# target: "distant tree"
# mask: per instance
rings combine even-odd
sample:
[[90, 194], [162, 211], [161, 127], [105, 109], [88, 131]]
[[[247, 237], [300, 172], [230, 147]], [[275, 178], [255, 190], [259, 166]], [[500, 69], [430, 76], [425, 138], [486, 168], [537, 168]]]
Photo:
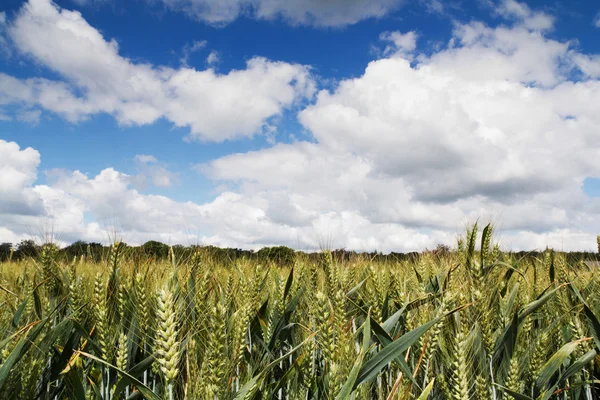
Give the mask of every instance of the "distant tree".
[[91, 261], [98, 262], [100, 262], [106, 249], [102, 244], [96, 242], [92, 242], [87, 244], [86, 249], [86, 258]]
[[79, 240], [62, 249], [61, 252], [63, 254], [69, 259], [74, 259], [72, 258], [77, 257], [86, 256], [87, 252], [88, 243], [84, 241]]
[[189, 259], [189, 258], [191, 254], [191, 249], [182, 245], [174, 245], [172, 247], [175, 257], [178, 262], [184, 260]]
[[141, 246], [143, 252], [146, 256], [157, 259], [163, 259], [167, 258], [169, 251], [169, 246], [163, 243], [156, 241], [148, 241]]
[[36, 257], [39, 250], [39, 246], [37, 246], [33, 240], [22, 240], [17, 246], [15, 254], [16, 258], [21, 259], [32, 257]]
[[13, 251], [12, 243], [8, 243], [6, 242], [1, 244], [0, 245], [0, 262], [6, 261], [10, 259], [12, 251]]
[[352, 257], [356, 255], [356, 252], [352, 251], [349, 251], [345, 249], [336, 249], [331, 252], [332, 257], [335, 261], [340, 262], [345, 262], [349, 261]]
[[288, 247], [284, 246], [277, 246], [273, 247], [266, 247], [259, 250], [256, 254], [259, 260], [264, 261], [272, 261], [280, 265], [291, 265], [294, 263], [296, 255], [294, 250]]
[[434, 251], [435, 254], [439, 256], [445, 256], [449, 254], [451, 250], [449, 246], [444, 244], [438, 244], [436, 247], [436, 249]]

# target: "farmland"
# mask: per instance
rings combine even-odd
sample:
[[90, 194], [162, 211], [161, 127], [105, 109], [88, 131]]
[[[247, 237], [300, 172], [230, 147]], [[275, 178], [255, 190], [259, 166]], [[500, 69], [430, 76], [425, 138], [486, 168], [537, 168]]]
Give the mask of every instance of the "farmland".
[[481, 230], [473, 226], [450, 252], [427, 252], [402, 260], [377, 260], [359, 255], [342, 260], [327, 250], [312, 258], [299, 255], [288, 263], [242, 258], [233, 261], [214, 258], [200, 249], [184, 257], [171, 250], [165, 260], [133, 258], [123, 243], [115, 242], [107, 253], [96, 260], [84, 255], [69, 260], [59, 256], [57, 247], [46, 243], [36, 256], [0, 264], [0, 341], [0, 397], [18, 399], [341, 399], [592, 399], [600, 397], [598, 382], [600, 378], [600, 272], [551, 249], [533, 257], [504, 252], [494, 244], [490, 225]]

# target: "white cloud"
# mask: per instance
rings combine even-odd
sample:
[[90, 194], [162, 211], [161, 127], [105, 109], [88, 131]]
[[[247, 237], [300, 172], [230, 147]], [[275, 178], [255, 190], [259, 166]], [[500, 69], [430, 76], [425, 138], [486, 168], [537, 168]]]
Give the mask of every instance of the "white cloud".
[[[594, 249], [596, 230], [600, 220], [600, 199], [590, 199], [582, 190], [583, 180], [589, 176], [600, 176], [600, 167], [594, 162], [600, 155], [596, 134], [600, 129], [600, 119], [593, 106], [600, 101], [600, 84], [593, 68], [596, 56], [577, 53], [569, 44], [546, 38], [538, 29], [520, 24], [492, 28], [477, 22], [456, 26], [450, 46], [429, 56], [419, 55], [415, 65], [391, 52], [390, 57], [371, 62], [361, 77], [341, 81], [334, 91], [320, 91], [315, 102], [300, 113], [299, 120], [312, 134], [315, 143], [300, 142], [276, 145], [269, 149], [227, 156], [198, 167], [199, 171], [219, 182], [234, 182], [245, 197], [266, 199], [265, 218], [290, 226], [315, 226], [327, 216], [353, 215], [354, 229], [361, 229], [364, 235], [357, 238], [346, 236], [350, 227], [336, 222], [342, 245], [376, 243], [382, 248], [394, 248], [384, 239], [375, 235], [371, 241], [364, 239], [374, 230], [401, 227], [425, 235], [430, 242], [451, 240], [451, 233], [479, 217], [498, 221], [503, 243], [513, 248], [542, 248], [547, 245], [563, 249]], [[584, 76], [581, 81], [570, 80], [576, 70]], [[398, 234], [399, 240], [409, 240], [405, 234]], [[412, 41], [407, 39], [407, 48], [412, 50]]]
[[436, 53], [432, 57], [447, 70], [468, 79], [482, 81], [503, 79], [515, 82], [527, 82], [537, 85], [552, 86], [562, 81], [566, 80], [573, 67], [573, 56], [577, 53], [570, 51], [571, 42], [560, 42], [548, 39], [540, 32], [528, 29], [522, 26], [491, 28], [479, 22], [472, 23], [456, 26], [450, 49]]
[[425, 7], [428, 12], [436, 14], [443, 14], [446, 8], [444, 4], [441, 0], [420, 0], [420, 1]]
[[600, 28], [600, 12], [598, 12], [595, 17], [593, 23], [595, 27]]
[[372, 18], [380, 18], [398, 9], [406, 1], [400, 0], [354, 0], [350, 2], [343, 0], [331, 0], [325, 1], [315, 0], [202, 0], [161, 0], [165, 5], [173, 10], [182, 11], [194, 18], [207, 23], [217, 25], [225, 25], [242, 16], [258, 19], [272, 20], [278, 18], [282, 18], [293, 24], [338, 27], [354, 24], [362, 20]]
[[[43, 211], [42, 203], [33, 190], [31, 185], [35, 182], [37, 175], [37, 167], [40, 162], [40, 154], [35, 150], [31, 148], [21, 149], [15, 142], [7, 142], [0, 139], [0, 175], [2, 178], [0, 181], [0, 192], [2, 192], [2, 196], [0, 196], [0, 220], [3, 222], [21, 216], [28, 218], [33, 215], [40, 215]], [[0, 223], [0, 226], [8, 226], [4, 223]]]
[[178, 174], [171, 172], [164, 163], [159, 162], [154, 156], [148, 155], [137, 155], [133, 158], [137, 165], [139, 172], [134, 178], [137, 185], [143, 188], [148, 180], [154, 185], [163, 188], [172, 186], [174, 182], [178, 180]]
[[[3, 198], [0, 207], [0, 241], [17, 241], [50, 225], [64, 243], [79, 239], [106, 242], [116, 225], [119, 235], [132, 244], [139, 244], [151, 239], [183, 244], [202, 243], [224, 246], [250, 248], [281, 244], [312, 251], [324, 245], [360, 250], [408, 251], [432, 248], [438, 243], [452, 244], [463, 226], [478, 217], [494, 217], [493, 210], [506, 211], [500, 227], [506, 229], [501, 236], [503, 245], [514, 249], [551, 246], [566, 249], [593, 248], [595, 237], [585, 228], [600, 223], [600, 203], [591, 204], [578, 195], [569, 200], [572, 208], [564, 209], [564, 197], [557, 205], [555, 198], [572, 193], [559, 191], [529, 199], [523, 198], [508, 206], [482, 196], [468, 197], [445, 204], [414, 199], [409, 186], [400, 178], [378, 173], [376, 162], [363, 156], [337, 152], [315, 143], [279, 144], [270, 149], [228, 156], [201, 167], [202, 171], [216, 180], [241, 182], [240, 192], [223, 191], [212, 201], [202, 204], [175, 201], [163, 196], [141, 194], [136, 188], [136, 177], [108, 168], [91, 178], [78, 171], [50, 171], [47, 185], [34, 185], [40, 155], [34, 149], [20, 149], [17, 144], [0, 141], [3, 176], [14, 177], [9, 181], [2, 181]], [[34, 212], [11, 208], [16, 202], [22, 208], [28, 195], [37, 207]], [[141, 155], [136, 159], [151, 166], [160, 163], [150, 156]], [[12, 204], [5, 199], [19, 199]]]
[[94, 105], [89, 102], [84, 101], [76, 97], [69, 86], [62, 82], [53, 81], [41, 78], [18, 79], [0, 72], [0, 105], [17, 104], [23, 105], [28, 107], [38, 105], [47, 110], [60, 114], [68, 120], [72, 122], [76, 122], [81, 120], [93, 113], [98, 112]]
[[202, 49], [207, 45], [207, 41], [205, 40], [201, 41], [194, 41], [192, 44], [192, 45], [189, 50], [192, 52], [194, 52], [198, 51]]
[[396, 31], [392, 32], [384, 32], [379, 36], [380, 40], [391, 42], [391, 44], [386, 47], [383, 52], [383, 56], [389, 56], [393, 54], [399, 55], [405, 58], [410, 58], [410, 56], [415, 50], [417, 46], [417, 34], [413, 31], [405, 33]]
[[2, 11], [0, 14], [0, 55], [3, 55], [9, 57], [13, 54], [7, 40], [6, 36], [6, 32], [7, 20], [6, 13]]
[[[229, 155], [195, 167], [222, 188], [214, 200], [203, 204], [175, 201], [163, 196], [142, 194], [134, 177], [109, 168], [92, 177], [77, 171], [55, 172], [47, 185], [35, 185], [39, 153], [5, 142], [0, 148], [0, 160], [15, 178], [1, 190], [12, 202], [0, 203], [1, 226], [10, 227], [9, 233], [0, 230], [0, 238], [23, 236], [25, 226], [50, 217], [67, 238], [103, 239], [102, 221], [118, 221], [126, 240], [136, 244], [153, 238], [172, 243], [191, 243], [195, 234], [205, 243], [250, 248], [283, 243], [301, 249], [314, 249], [323, 244], [360, 250], [407, 251], [433, 247], [438, 243], [453, 244], [456, 234], [476, 219], [498, 221], [502, 245], [515, 249], [545, 248], [593, 250], [600, 221], [600, 199], [591, 199], [581, 190], [585, 177], [600, 177], [600, 146], [596, 137], [600, 129], [600, 82], [595, 71], [597, 55], [579, 53], [571, 43], [549, 39], [541, 28], [525, 21], [537, 13], [517, 3], [507, 2], [507, 15], [516, 21], [510, 26], [491, 27], [481, 23], [456, 24], [449, 46], [425, 56], [403, 35], [400, 43], [412, 53], [412, 62], [393, 53], [370, 63], [360, 77], [341, 80], [334, 90], [319, 92], [315, 102], [299, 112], [299, 121], [312, 135], [309, 141], [298, 141], [251, 152]], [[7, 77], [0, 80], [0, 103], [30, 103], [34, 98], [70, 97], [64, 86], [43, 80], [22, 81]], [[248, 97], [253, 87], [243, 85], [252, 70], [260, 78], [271, 64], [263, 59], [256, 72], [251, 64], [246, 70], [224, 76], [210, 75], [230, 79], [232, 93], [241, 87], [241, 98]], [[163, 81], [190, 92], [175, 92], [179, 101], [195, 103], [198, 95], [193, 88], [197, 71], [183, 69], [174, 74], [181, 78], [188, 70], [191, 77], [180, 82]], [[144, 167], [165, 166], [151, 156], [141, 155], [135, 159]], [[93, 73], [69, 72], [72, 80], [84, 80]], [[268, 71], [286, 76], [292, 65]], [[18, 205], [19, 215], [5, 211]], [[93, 215], [95, 222], [86, 222], [85, 214]], [[164, 73], [150, 67], [150, 75]], [[96, 87], [91, 93], [105, 93]]]
[[513, 0], [502, 0], [496, 8], [496, 12], [503, 17], [519, 21], [526, 27], [530, 29], [543, 31], [548, 30], [553, 28], [555, 18], [554, 17], [543, 12], [533, 12], [526, 3]]
[[221, 60], [217, 51], [211, 51], [207, 58], [207, 64], [212, 65], [217, 63]]
[[[252, 135], [269, 128], [269, 119], [314, 93], [314, 84], [308, 68], [300, 65], [271, 61], [257, 57], [248, 61], [246, 70], [233, 70], [227, 74], [218, 74], [212, 69], [201, 71], [184, 67], [178, 69], [135, 63], [121, 56], [115, 40], [106, 41], [101, 34], [84, 20], [79, 12], [60, 9], [48, 0], [30, 0], [20, 11], [10, 26], [9, 33], [18, 50], [63, 76], [69, 83], [37, 79], [18, 80], [4, 74], [0, 75], [0, 103], [21, 102], [30, 105], [36, 104], [63, 115], [71, 121], [78, 121], [97, 113], [110, 113], [122, 124], [149, 124], [162, 117], [181, 127], [190, 127], [190, 138], [203, 140], [220, 141]], [[246, 101], [252, 95], [253, 102]], [[11, 88], [20, 88], [14, 93]]]
[[[133, 244], [152, 239], [173, 243], [202, 243], [249, 248], [259, 248], [266, 245], [283, 244], [303, 249], [318, 249], [320, 245], [348, 246], [358, 249], [410, 249], [434, 246], [436, 240], [451, 241], [451, 234], [436, 230], [433, 235], [426, 235], [415, 230], [390, 223], [376, 225], [355, 211], [328, 212], [319, 214], [308, 214], [283, 195], [276, 203], [272, 194], [263, 197], [259, 194], [250, 197], [229, 191], [221, 193], [215, 200], [204, 204], [189, 202], [177, 202], [163, 196], [142, 194], [133, 187], [134, 179], [109, 167], [92, 178], [78, 171], [54, 171], [48, 174], [50, 184], [33, 186], [30, 179], [6, 189], [17, 193], [26, 190], [32, 192], [43, 205], [42, 212], [27, 219], [22, 215], [18, 221], [4, 219], [15, 214], [0, 213], [5, 230], [0, 229], [0, 241], [13, 241], [35, 231], [38, 226], [50, 223], [65, 243], [79, 239], [94, 241], [106, 241], [108, 234], [105, 228], [112, 229], [115, 220], [122, 238]], [[31, 165], [31, 155], [40, 157], [32, 149], [20, 150], [15, 143], [0, 142], [0, 152], [6, 146], [12, 164], [24, 164], [19, 159], [26, 159], [25, 167], [31, 173], [36, 174]], [[91, 214], [97, 222], [86, 221], [85, 214]], [[291, 216], [282, 207], [295, 212]], [[4, 203], [0, 210], [5, 211]]]
[[577, 54], [573, 56], [574, 62], [580, 70], [584, 75], [586, 77], [596, 78], [594, 79], [600, 78], [600, 55], [589, 55]]
[[208, 43], [205, 39], [201, 41], [193, 41], [190, 45], [189, 43], [185, 45], [182, 51], [183, 55], [180, 59], [181, 64], [185, 66], [188, 66], [188, 62], [189, 58], [192, 54], [200, 51], [205, 48]]
[[150, 155], [136, 155], [134, 158], [134, 160], [143, 164], [146, 164], [157, 163], [158, 161], [154, 156]]
[[41, 115], [41, 111], [39, 110], [22, 110], [17, 113], [17, 120], [34, 125], [36, 125], [39, 123]]

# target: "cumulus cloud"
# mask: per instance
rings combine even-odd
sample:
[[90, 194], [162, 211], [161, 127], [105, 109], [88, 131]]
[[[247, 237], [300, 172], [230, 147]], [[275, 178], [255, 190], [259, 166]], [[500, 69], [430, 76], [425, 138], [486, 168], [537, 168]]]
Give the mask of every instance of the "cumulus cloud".
[[388, 56], [395, 54], [400, 55], [403, 57], [408, 58], [413, 53], [417, 46], [417, 34], [412, 31], [405, 33], [395, 31], [391, 32], [384, 32], [380, 34], [380, 40], [392, 43], [384, 48], [383, 55]]
[[11, 56], [12, 52], [6, 38], [6, 25], [7, 21], [6, 12], [0, 10], [0, 55]]
[[425, 7], [428, 12], [436, 14], [443, 14], [446, 9], [446, 7], [444, 3], [440, 0], [420, 0], [420, 1]]
[[212, 65], [212, 64], [216, 64], [221, 60], [217, 51], [213, 51], [208, 55], [207, 60], [207, 64]]
[[36, 194], [32, 186], [37, 177], [37, 168], [40, 162], [40, 153], [31, 148], [21, 149], [17, 143], [0, 140], [0, 175], [2, 178], [0, 181], [0, 192], [2, 192], [0, 199], [0, 226], [12, 226], [8, 222], [13, 222], [17, 220], [26, 220], [33, 216], [39, 215], [43, 214], [43, 204], [40, 198]]
[[174, 182], [178, 180], [178, 174], [171, 172], [164, 163], [159, 162], [154, 156], [148, 155], [137, 155], [133, 158], [137, 165], [139, 172], [135, 177], [136, 184], [141, 187], [144, 187], [149, 180], [153, 185], [164, 188], [172, 186]]
[[[312, 251], [324, 245], [360, 250], [408, 251], [434, 247], [438, 243], [453, 243], [460, 225], [454, 225], [462, 219], [484, 215], [485, 207], [479, 199], [464, 199], [453, 204], [429, 204], [412, 200], [409, 192], [402, 189], [402, 181], [374, 175], [370, 161], [354, 155], [331, 154], [314, 143], [279, 144], [267, 150], [229, 156], [204, 166], [204, 172], [215, 179], [244, 181], [244, 188], [238, 192], [224, 191], [212, 201], [202, 204], [175, 201], [164, 196], [142, 194], [135, 186], [135, 178], [110, 167], [91, 177], [79, 171], [51, 171], [46, 185], [33, 184], [40, 155], [33, 149], [21, 149], [14, 143], [0, 141], [3, 173], [10, 167], [14, 181], [3, 181], [2, 192], [14, 198], [27, 193], [41, 206], [36, 213], [15, 212], [5, 202], [0, 204], [0, 241], [18, 241], [48, 223], [65, 243], [79, 239], [106, 242], [116, 222], [121, 237], [134, 245], [152, 239], [172, 243], [199, 243], [248, 248], [282, 244]], [[548, 245], [566, 249], [585, 249], [590, 239], [585, 231], [568, 226], [573, 221], [565, 210], [528, 201], [511, 209], [511, 220], [503, 221], [504, 227], [511, 229], [511, 235], [503, 235], [503, 244], [512, 248], [541, 248]], [[538, 219], [546, 225], [539, 232], [530, 229]], [[140, 162], [156, 163], [152, 157], [139, 156]], [[591, 225], [600, 222], [595, 217], [588, 221]], [[298, 170], [299, 165], [306, 168], [306, 174]]]
[[136, 155], [134, 158], [135, 161], [144, 164], [150, 164], [157, 163], [158, 161], [154, 156], [150, 155]]
[[163, 4], [171, 9], [183, 12], [198, 20], [215, 25], [226, 25], [241, 16], [258, 19], [272, 20], [280, 17], [294, 25], [311, 25], [327, 27], [339, 27], [354, 24], [362, 20], [372, 18], [380, 18], [396, 10], [406, 2], [402, 0], [354, 0], [350, 2], [343, 0], [233, 0], [162, 0]]
[[[415, 66], [392, 50], [389, 57], [371, 62], [361, 77], [341, 81], [334, 91], [319, 91], [316, 102], [299, 113], [299, 121], [312, 134], [314, 142], [279, 144], [268, 149], [228, 156], [197, 167], [201, 172], [219, 182], [233, 182], [247, 198], [259, 196], [278, 207], [265, 209], [266, 218], [293, 226], [311, 225], [330, 213], [348, 212], [370, 223], [361, 228], [393, 225], [418, 232], [433, 231], [427, 235], [443, 242], [443, 235], [480, 217], [498, 220], [506, 244], [514, 248], [540, 248], [547, 245], [567, 249], [581, 248], [594, 249], [600, 201], [588, 197], [581, 189], [586, 176], [600, 176], [600, 167], [594, 162], [600, 154], [595, 134], [600, 128], [600, 120], [593, 106], [600, 100], [600, 82], [595, 72], [597, 55], [580, 55], [569, 43], [548, 39], [537, 26], [522, 23], [535, 12], [517, 3], [521, 8], [508, 10], [519, 17], [513, 26], [491, 27], [479, 22], [457, 24], [448, 47], [428, 56], [418, 54]], [[410, 37], [399, 33], [399, 42], [415, 53]], [[351, 237], [343, 243], [357, 243]], [[381, 38], [393, 37], [389, 32]]]
[[[4, 204], [0, 205], [3, 226], [9, 227], [0, 230], [0, 241], [10, 241], [27, 236], [34, 228], [49, 221], [62, 240], [67, 242], [79, 239], [105, 241], [108, 236], [106, 229], [113, 229], [112, 222], [117, 221], [120, 235], [130, 243], [140, 243], [152, 239], [173, 243], [202, 243], [249, 248], [258, 248], [268, 245], [284, 244], [303, 249], [313, 250], [324, 244], [367, 250], [382, 249], [411, 249], [434, 246], [436, 240], [450, 241], [452, 237], [447, 232], [435, 231], [431, 234], [420, 233], [415, 229], [392, 223], [374, 224], [355, 210], [333, 211], [317, 214], [304, 210], [285, 194], [280, 194], [278, 200], [271, 194], [248, 196], [226, 190], [209, 203], [177, 202], [163, 196], [145, 195], [135, 189], [132, 177], [108, 167], [95, 176], [89, 177], [79, 171], [54, 171], [48, 175], [48, 185], [31, 185], [31, 179], [22, 179], [6, 189], [16, 193], [30, 190], [43, 205], [41, 213], [31, 216], [25, 224], [23, 215], [19, 224], [3, 218], [12, 215]], [[30, 149], [22, 150], [14, 143], [0, 142], [0, 151], [10, 152], [10, 162], [13, 168], [19, 166], [35, 174], [30, 158], [35, 162], [39, 155]], [[93, 215], [94, 221], [86, 221], [85, 214]]]
[[36, 125], [39, 123], [42, 112], [41, 111], [36, 109], [37, 110], [22, 110], [17, 113], [17, 120], [34, 125]]
[[[191, 139], [219, 141], [253, 135], [269, 128], [269, 119], [314, 93], [314, 84], [309, 69], [305, 66], [271, 61], [258, 57], [249, 60], [246, 69], [232, 71], [227, 74], [218, 74], [212, 69], [200, 71], [185, 67], [175, 69], [134, 62], [120, 55], [116, 40], [108, 41], [77, 12], [61, 9], [49, 0], [31, 0], [24, 5], [10, 25], [9, 34], [16, 47], [22, 53], [63, 76], [66, 82], [34, 78], [30, 79], [18, 79], [4, 74], [0, 75], [0, 104], [15, 102], [39, 106], [62, 115], [71, 121], [76, 122], [98, 113], [110, 113], [123, 125], [140, 125], [149, 124], [163, 117], [179, 127], [189, 127]], [[253, 102], [246, 101], [252, 95]]]
[[182, 50], [182, 56], [180, 59], [181, 64], [188, 67], [188, 62], [189, 58], [192, 54], [200, 51], [205, 48], [208, 43], [205, 39], [201, 41], [194, 41], [185, 45]]
[[513, 0], [501, 0], [496, 9], [497, 13], [505, 18], [514, 19], [521, 22], [526, 28], [537, 30], [548, 30], [553, 28], [555, 18], [552, 16], [540, 11], [532, 11], [526, 3]]

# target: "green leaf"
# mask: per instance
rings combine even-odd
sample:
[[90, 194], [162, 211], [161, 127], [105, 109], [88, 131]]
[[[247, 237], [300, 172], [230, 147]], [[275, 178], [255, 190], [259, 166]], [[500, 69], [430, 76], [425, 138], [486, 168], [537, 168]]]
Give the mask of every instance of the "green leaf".
[[555, 279], [555, 256], [554, 251], [551, 251], [551, 256], [549, 270], [549, 274], [550, 282], [553, 283], [554, 283]]
[[392, 335], [393, 330], [397, 323], [400, 318], [406, 309], [408, 304], [407, 302], [402, 308], [397, 311], [385, 321], [383, 323], [381, 326], [384, 330], [386, 332], [390, 335]]
[[87, 345], [91, 347], [94, 351], [100, 354], [102, 350], [100, 346], [95, 342], [95, 340], [90, 337], [88, 333], [85, 329], [79, 322], [74, 319], [70, 322], [72, 322], [74, 329], [76, 329], [80, 336], [86, 339], [87, 343]]
[[434, 383], [435, 381], [435, 377], [434, 379], [430, 381], [430, 382], [426, 387], [417, 400], [426, 400], [428, 397], [433, 388]]
[[67, 379], [72, 389], [71, 393], [76, 400], [86, 400], [86, 396], [84, 387], [81, 381], [79, 371], [74, 368], [69, 371]]
[[264, 379], [264, 374], [259, 373], [250, 380], [240, 388], [235, 397], [234, 400], [244, 400], [251, 399], [258, 388], [259, 388], [261, 380]]
[[79, 340], [80, 336], [77, 331], [73, 331], [67, 340], [63, 348], [61, 353], [55, 358], [53, 358], [51, 373], [51, 380], [57, 379], [60, 374], [68, 364], [74, 352], [74, 348]]
[[27, 334], [22, 337], [8, 357], [4, 362], [0, 368], [0, 393], [13, 367], [18, 362], [31, 346], [42, 330], [48, 320], [48, 317], [38, 323], [29, 330]]
[[540, 389], [546, 389], [552, 377], [569, 357], [574, 350], [578, 347], [581, 342], [582, 341], [578, 340], [566, 344], [554, 354], [552, 356], [543, 367], [536, 381], [536, 386]]
[[[383, 327], [379, 325], [376, 321], [371, 318], [369, 318], [372, 331], [374, 332], [376, 337], [378, 341], [384, 348], [392, 343], [393, 343], [393, 338], [385, 331]], [[411, 371], [403, 357], [399, 356], [394, 359], [397, 362], [404, 373], [417, 387], [418, 384], [413, 376]]]
[[288, 276], [284, 290], [283, 301], [284, 299], [284, 302], [287, 297], [292, 286], [294, 273], [294, 268], [292, 267], [289, 272]]
[[501, 334], [496, 341], [495, 346], [493, 358], [501, 363], [504, 360], [510, 360], [512, 356], [516, 342], [518, 330], [518, 315], [519, 314], [515, 313], [509, 325], [506, 326]]
[[585, 354], [570, 365], [568, 369], [562, 375], [560, 379], [563, 382], [567, 380], [572, 376], [578, 372], [593, 361], [596, 355], [596, 351], [592, 349]]
[[363, 328], [363, 342], [361, 350], [346, 381], [343, 385], [340, 391], [336, 397], [336, 400], [343, 400], [348, 399], [354, 390], [355, 386], [354, 386], [364, 359], [369, 350], [369, 345], [371, 340], [370, 335], [371, 329], [370, 325], [371, 319], [369, 316], [365, 321]]
[[363, 286], [367, 279], [366, 277], [346, 293], [346, 297], [350, 298]]
[[428, 322], [408, 332], [381, 350], [372, 358], [365, 363], [362, 368], [355, 384], [355, 389], [359, 384], [372, 379], [377, 376], [380, 371], [388, 364], [414, 344], [429, 328], [447, 316], [466, 308], [466, 306], [461, 306], [445, 315], [435, 318]]
[[43, 309], [42, 305], [38, 288], [43, 283], [39, 283], [41, 284], [36, 285], [33, 291], [34, 307], [37, 316], [41, 319], [42, 317], [42, 309]]
[[485, 261], [484, 256], [487, 251], [489, 251], [489, 249], [484, 249], [484, 247], [486, 240], [489, 235], [491, 235], [491, 228], [492, 230], [491, 222], [484, 227], [482, 234], [481, 240], [480, 263], [480, 267], [482, 271], [485, 265]]
[[584, 312], [587, 318], [592, 336], [595, 342], [596, 348], [600, 350], [600, 323], [598, 319], [589, 307], [584, 303]]
[[128, 373], [133, 376], [136, 377], [140, 376], [144, 371], [149, 370], [151, 366], [155, 359], [155, 355], [150, 355], [128, 370]]
[[[130, 384], [135, 385], [146, 398], [153, 400], [161, 400], [159, 396], [154, 393], [153, 391], [127, 372], [126, 372], [107, 362], [93, 355], [86, 353], [82, 351], [77, 351], [82, 355], [93, 360], [111, 368], [120, 373], [122, 377], [119, 383], [122, 385]], [[120, 383], [125, 379], [129, 381], [129, 383]]]
[[494, 384], [502, 391], [505, 392], [511, 396], [515, 399], [520, 400], [533, 400], [532, 398], [526, 395], [521, 394], [503, 386], [498, 384]]
[[267, 372], [275, 366], [281, 361], [288, 358], [292, 354], [302, 347], [304, 344], [313, 339], [314, 335], [311, 335], [304, 340], [304, 341], [284, 355], [276, 359], [263, 368], [263, 369], [245, 384], [240, 389], [237, 393], [234, 400], [250, 399], [258, 388], [259, 384], [266, 375]]
[[525, 318], [529, 315], [534, 312], [546, 303], [558, 290], [567, 285], [568, 284], [563, 284], [548, 292], [540, 296], [540, 297], [523, 308], [519, 314], [519, 324], [522, 323]]
[[518, 295], [520, 286], [517, 282], [513, 287], [513, 288], [510, 294], [506, 303], [506, 306], [503, 313], [505, 317], [511, 314], [512, 314], [513, 310], [514, 304]]
[[25, 309], [29, 299], [29, 295], [21, 304], [13, 316], [12, 325], [14, 329], [17, 329], [19, 324], [20, 319]]
[[477, 234], [478, 230], [478, 225], [476, 221], [475, 223], [470, 231], [468, 231], [467, 240], [467, 245], [466, 252], [467, 250], [466, 259], [466, 267], [469, 272], [472, 272], [472, 264], [473, 260], [472, 259], [474, 255], [475, 251], [475, 247]]

